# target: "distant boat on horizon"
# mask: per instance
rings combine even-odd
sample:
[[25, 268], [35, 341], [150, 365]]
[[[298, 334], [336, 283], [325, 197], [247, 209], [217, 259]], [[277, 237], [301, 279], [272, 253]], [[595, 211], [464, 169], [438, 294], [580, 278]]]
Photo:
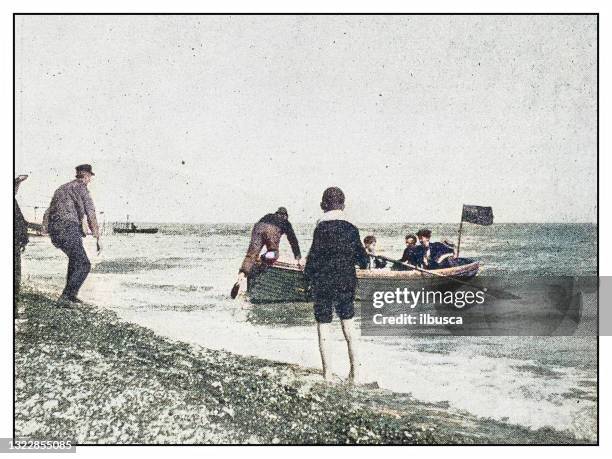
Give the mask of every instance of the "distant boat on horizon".
[[143, 234], [154, 234], [158, 232], [160, 230], [157, 228], [140, 228], [136, 227], [132, 228], [126, 228], [114, 227], [113, 230], [114, 233], [120, 233], [126, 234], [124, 233]]
[[124, 234], [155, 234], [160, 230], [156, 227], [150, 228], [141, 228], [137, 227], [134, 223], [129, 223], [129, 217], [128, 215], [126, 221], [125, 226], [113, 226], [113, 233]]

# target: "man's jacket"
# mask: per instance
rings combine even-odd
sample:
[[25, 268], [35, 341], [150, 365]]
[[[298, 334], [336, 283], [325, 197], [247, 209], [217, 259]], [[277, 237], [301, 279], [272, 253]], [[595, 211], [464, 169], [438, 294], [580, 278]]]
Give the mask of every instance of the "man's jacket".
[[301, 254], [298, 241], [292, 226], [288, 219], [282, 217], [275, 213], [270, 213], [261, 218], [258, 222], [272, 225], [278, 229], [278, 232], [274, 231], [270, 234], [266, 234], [267, 238], [273, 242], [274, 247], [266, 247], [270, 250], [278, 250], [278, 244], [282, 235], [285, 234], [289, 242], [295, 258], [300, 258]]

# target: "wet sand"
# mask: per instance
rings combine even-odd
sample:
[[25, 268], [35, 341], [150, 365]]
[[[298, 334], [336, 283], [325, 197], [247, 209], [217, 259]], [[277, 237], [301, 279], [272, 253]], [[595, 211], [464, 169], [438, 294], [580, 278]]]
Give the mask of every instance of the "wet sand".
[[410, 396], [379, 389], [354, 388], [343, 384], [325, 385], [319, 372], [298, 366], [208, 349], [161, 337], [146, 328], [123, 321], [111, 310], [86, 305], [73, 309], [57, 309], [53, 300], [41, 293], [26, 288], [21, 300], [22, 319], [16, 322], [16, 395], [15, 436], [42, 439], [72, 439], [79, 444], [117, 443], [128, 444], [224, 443], [325, 444], [390, 444], [590, 443], [567, 432], [548, 428], [532, 429], [495, 420], [482, 418], [451, 408], [447, 403], [424, 403]]

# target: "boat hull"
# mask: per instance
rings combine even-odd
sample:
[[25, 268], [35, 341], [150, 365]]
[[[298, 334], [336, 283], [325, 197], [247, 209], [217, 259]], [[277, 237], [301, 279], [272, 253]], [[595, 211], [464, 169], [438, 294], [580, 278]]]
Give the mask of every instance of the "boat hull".
[[[460, 259], [461, 265], [453, 267], [435, 270], [430, 274], [414, 270], [406, 271], [376, 270], [357, 270], [357, 279], [356, 300], [364, 300], [369, 299], [374, 291], [391, 291], [397, 288], [423, 289], [435, 289], [440, 290], [456, 288], [457, 284], [452, 278], [468, 280], [477, 275], [480, 267], [479, 262], [468, 259]], [[251, 303], [296, 302], [310, 302], [310, 297], [307, 284], [302, 271], [295, 265], [281, 262], [277, 262], [272, 266], [264, 269], [249, 279], [247, 293]]]

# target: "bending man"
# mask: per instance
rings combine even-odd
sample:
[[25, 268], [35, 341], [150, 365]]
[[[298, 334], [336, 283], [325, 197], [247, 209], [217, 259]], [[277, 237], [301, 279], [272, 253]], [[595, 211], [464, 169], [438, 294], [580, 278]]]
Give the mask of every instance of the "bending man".
[[[254, 225], [251, 236], [251, 240], [247, 252], [240, 269], [237, 281], [231, 291], [231, 297], [234, 298], [238, 295], [239, 291], [244, 289], [246, 280], [253, 272], [255, 268], [263, 264], [267, 265], [271, 265], [279, 258], [279, 245], [282, 234], [286, 235], [291, 247], [298, 266], [301, 266], [301, 254], [298, 241], [288, 217], [288, 213], [286, 207], [281, 207], [274, 213], [267, 214], [263, 217]], [[262, 256], [262, 250], [265, 246], [265, 252]]]
[[91, 165], [85, 164], [76, 167], [76, 179], [59, 187], [55, 192], [48, 210], [48, 230], [52, 243], [69, 257], [66, 284], [58, 302], [58, 306], [68, 306], [72, 303], [83, 303], [77, 297], [79, 291], [89, 273], [91, 265], [83, 246], [82, 238], [86, 236], [83, 230], [83, 219], [86, 217], [89, 228], [96, 239], [98, 252], [101, 250], [99, 229], [96, 217], [95, 206], [87, 188], [88, 184], [94, 175]]

